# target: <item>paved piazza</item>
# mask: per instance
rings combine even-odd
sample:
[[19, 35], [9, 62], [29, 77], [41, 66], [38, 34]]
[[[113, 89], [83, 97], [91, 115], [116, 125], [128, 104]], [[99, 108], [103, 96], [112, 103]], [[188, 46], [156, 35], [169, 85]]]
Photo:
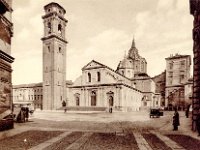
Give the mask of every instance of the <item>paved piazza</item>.
[[[111, 114], [106, 112], [97, 112], [85, 113], [81, 112], [77, 113], [73, 112], [68, 112], [64, 113], [63, 111], [55, 112], [50, 112], [36, 111], [30, 118], [28, 122], [24, 123], [16, 123], [14, 129], [6, 131], [0, 133], [0, 150], [24, 149], [37, 150], [43, 149], [46, 150], [73, 150], [77, 149], [86, 150], [105, 150], [110, 149], [117, 150], [121, 149], [122, 150], [134, 149], [139, 150], [177, 150], [175, 149], [184, 150], [198, 150], [200, 143], [199, 137], [190, 130], [190, 126], [191, 118], [187, 118], [184, 116], [184, 112], [180, 112], [180, 118], [181, 126], [179, 127], [179, 131], [172, 131], [171, 118], [174, 112], [164, 112], [164, 116], [157, 118], [149, 118], [149, 113], [145, 111], [141, 112], [121, 113], [115, 112]], [[25, 138], [27, 142], [24, 142]]]
[[149, 113], [145, 111], [141, 112], [132, 112], [126, 113], [116, 112], [112, 113], [104, 112], [74, 112], [70, 111], [65, 113], [63, 111], [55, 112], [48, 112], [36, 111], [33, 116], [30, 117], [33, 119], [35, 118], [40, 119], [58, 121], [89, 121], [104, 122], [123, 121], [132, 121], [130, 122], [139, 121], [145, 121], [150, 120]]

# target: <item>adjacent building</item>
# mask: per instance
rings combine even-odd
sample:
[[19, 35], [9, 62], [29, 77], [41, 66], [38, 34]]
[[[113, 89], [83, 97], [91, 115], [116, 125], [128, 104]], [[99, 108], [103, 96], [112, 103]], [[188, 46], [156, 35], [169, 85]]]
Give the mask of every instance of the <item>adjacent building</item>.
[[12, 0], [0, 0], [0, 121], [6, 116], [11, 113], [12, 105], [12, 71], [11, 64], [13, 63], [14, 59], [11, 55], [11, 38], [13, 35], [13, 26], [11, 18], [12, 12]]
[[191, 56], [189, 55], [184, 55], [176, 54], [173, 56], [172, 54], [170, 57], [166, 58], [166, 78], [165, 97], [165, 106], [168, 107], [176, 106], [180, 107], [184, 107], [185, 105], [185, 94], [184, 92], [185, 86], [188, 82], [191, 77], [190, 73], [191, 65]]
[[193, 86], [193, 94], [192, 103], [193, 109], [192, 114], [192, 129], [195, 130], [196, 130], [196, 122], [197, 114], [199, 113], [200, 105], [200, 9], [199, 9], [200, 4], [200, 0], [190, 0], [190, 14], [194, 16], [193, 27], [192, 31], [193, 37], [193, 51], [194, 57], [193, 61], [194, 63], [193, 74], [194, 76], [193, 81], [194, 79]]

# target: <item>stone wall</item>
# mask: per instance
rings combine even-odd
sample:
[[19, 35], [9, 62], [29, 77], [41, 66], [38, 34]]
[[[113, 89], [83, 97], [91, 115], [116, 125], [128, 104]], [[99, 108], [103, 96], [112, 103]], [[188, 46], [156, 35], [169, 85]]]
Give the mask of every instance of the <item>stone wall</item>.
[[194, 77], [193, 82], [193, 100], [192, 104], [193, 106], [192, 123], [192, 129], [195, 130], [196, 130], [196, 116], [200, 108], [200, 0], [190, 0], [190, 14], [194, 16], [193, 27], [193, 42], [194, 40], [193, 47], [194, 58], [193, 59], [194, 63], [193, 74]]

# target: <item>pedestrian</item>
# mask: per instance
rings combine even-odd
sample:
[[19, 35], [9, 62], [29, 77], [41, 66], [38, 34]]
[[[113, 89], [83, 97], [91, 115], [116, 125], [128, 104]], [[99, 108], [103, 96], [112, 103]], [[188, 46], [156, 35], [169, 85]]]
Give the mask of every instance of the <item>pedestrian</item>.
[[29, 115], [29, 108], [27, 107], [25, 107], [25, 115], [26, 121], [28, 121]]
[[176, 108], [173, 116], [173, 128], [174, 126], [173, 131], [177, 131], [178, 130], [178, 126], [180, 126], [179, 115], [178, 111], [177, 110]]
[[189, 116], [189, 111], [190, 105], [188, 105], [185, 112], [186, 118], [190, 117]]
[[112, 106], [110, 109], [110, 113], [112, 113]]
[[19, 121], [24, 123], [25, 121], [25, 108], [23, 107], [21, 107], [21, 110], [19, 116], [20, 114]]
[[199, 111], [196, 118], [196, 127], [198, 132], [198, 136], [200, 136], [200, 109]]
[[66, 113], [67, 109], [66, 105], [64, 108], [64, 113]]

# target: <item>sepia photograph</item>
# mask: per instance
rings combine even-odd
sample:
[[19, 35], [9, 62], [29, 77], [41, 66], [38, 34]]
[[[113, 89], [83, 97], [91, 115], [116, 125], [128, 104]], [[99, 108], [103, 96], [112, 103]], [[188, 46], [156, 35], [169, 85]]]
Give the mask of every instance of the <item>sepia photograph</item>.
[[137, 150], [199, 150], [200, 144], [200, 0], [0, 0], [0, 150]]

